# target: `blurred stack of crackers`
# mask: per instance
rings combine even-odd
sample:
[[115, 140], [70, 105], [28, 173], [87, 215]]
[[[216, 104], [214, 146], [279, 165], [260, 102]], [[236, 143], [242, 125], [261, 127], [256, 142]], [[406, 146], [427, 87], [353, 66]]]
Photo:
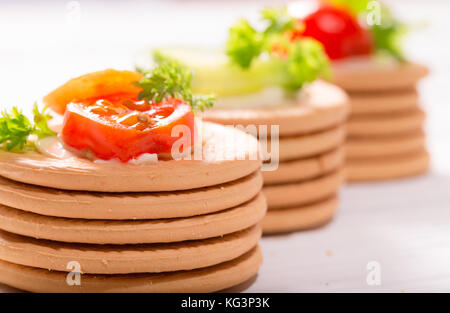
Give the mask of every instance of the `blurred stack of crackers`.
[[347, 154], [347, 175], [349, 181], [370, 181], [385, 180], [412, 176], [424, 173], [429, 169], [429, 157], [426, 147], [424, 129], [425, 113], [420, 107], [420, 101], [417, 89], [418, 82], [429, 73], [427, 68], [417, 64], [405, 62], [393, 65], [368, 67], [363, 69], [334, 68], [334, 83], [346, 90], [350, 96], [352, 113], [348, 123], [348, 138], [346, 146]]
[[321, 81], [317, 81], [303, 89], [298, 101], [292, 105], [281, 105], [271, 108], [212, 109], [204, 113], [204, 119], [227, 125], [260, 125], [279, 125], [279, 156], [270, 155], [279, 158], [279, 167], [274, 171], [263, 171], [264, 181], [263, 192], [268, 202], [268, 212], [262, 223], [264, 233], [269, 234], [309, 229], [325, 224], [333, 218], [338, 207], [338, 192], [344, 180], [344, 146], [346, 133], [345, 124], [349, 111], [348, 98], [340, 88]]

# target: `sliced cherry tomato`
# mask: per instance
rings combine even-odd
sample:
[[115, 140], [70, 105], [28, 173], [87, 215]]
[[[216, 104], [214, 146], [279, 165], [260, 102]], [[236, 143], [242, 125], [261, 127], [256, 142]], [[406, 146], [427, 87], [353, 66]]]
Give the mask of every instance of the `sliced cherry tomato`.
[[72, 102], [66, 108], [61, 136], [64, 143], [72, 148], [83, 151], [88, 150], [101, 159], [108, 160], [116, 158], [124, 163], [145, 153], [170, 154], [174, 143], [181, 138], [182, 133], [177, 137], [172, 137], [172, 129], [178, 125], [183, 125], [189, 128], [191, 136], [189, 145], [193, 145], [195, 125], [194, 115], [190, 105], [181, 100], [171, 99], [155, 104], [144, 101], [138, 100], [136, 94], [119, 93], [99, 98], [92, 98], [79, 102]]
[[356, 17], [346, 10], [342, 8], [338, 8], [330, 6], [321, 6], [318, 10], [309, 15], [303, 20], [305, 27], [304, 33], [296, 33], [293, 38], [300, 36], [311, 37], [319, 41], [323, 44], [326, 51], [331, 60], [335, 60], [357, 55], [368, 55], [372, 53], [373, 49], [373, 39], [369, 31], [360, 25]]

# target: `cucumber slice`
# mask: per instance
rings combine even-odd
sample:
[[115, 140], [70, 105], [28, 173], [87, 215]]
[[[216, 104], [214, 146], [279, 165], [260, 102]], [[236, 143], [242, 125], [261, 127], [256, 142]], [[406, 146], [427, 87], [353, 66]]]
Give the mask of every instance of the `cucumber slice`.
[[250, 69], [244, 70], [235, 65], [229, 63], [227, 56], [223, 53], [217, 50], [204, 50], [189, 48], [183, 48], [164, 48], [158, 50], [165, 54], [178, 60], [193, 69], [194, 73], [192, 84], [192, 89], [194, 93], [204, 94], [213, 93], [220, 97], [234, 96], [252, 93], [262, 90], [271, 84], [269, 80], [272, 65], [268, 62], [258, 60], [253, 63]]

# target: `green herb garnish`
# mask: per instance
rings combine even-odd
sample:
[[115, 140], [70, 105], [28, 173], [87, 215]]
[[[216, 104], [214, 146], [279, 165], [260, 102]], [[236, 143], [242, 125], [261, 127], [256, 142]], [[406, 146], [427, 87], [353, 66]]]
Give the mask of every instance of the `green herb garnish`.
[[17, 108], [14, 106], [10, 112], [4, 111], [0, 113], [0, 148], [10, 151], [20, 152], [31, 145], [29, 140], [31, 135], [36, 135], [39, 139], [57, 134], [48, 127], [48, 122], [52, 117], [44, 111], [46, 111], [46, 107], [40, 112], [36, 103], [33, 105], [33, 123]]
[[247, 20], [241, 19], [229, 30], [229, 39], [226, 45], [226, 52], [232, 61], [237, 64], [242, 68], [246, 69], [250, 67], [252, 61], [262, 53], [265, 41], [265, 36], [252, 27]]
[[408, 25], [397, 20], [387, 8], [383, 6], [381, 9], [381, 24], [376, 26], [376, 24], [371, 27], [372, 32], [374, 36], [375, 42], [377, 49], [381, 52], [385, 52], [397, 59], [401, 61], [405, 61], [405, 58], [403, 48], [403, 43], [405, 35], [409, 32], [409, 27]]
[[213, 95], [193, 95], [191, 88], [191, 83], [193, 74], [191, 70], [180, 62], [155, 50], [153, 57], [155, 65], [151, 70], [146, 71], [138, 68], [137, 70], [145, 76], [142, 79], [134, 84], [143, 90], [138, 94], [139, 99], [154, 102], [160, 102], [171, 97], [181, 99], [190, 104], [194, 112], [198, 110], [202, 111], [213, 106], [215, 98]]
[[294, 91], [302, 88], [303, 84], [313, 82], [319, 77], [329, 78], [331, 76], [329, 67], [328, 58], [324, 52], [322, 44], [315, 40], [306, 38], [295, 42], [288, 46], [289, 49], [286, 60], [282, 64], [283, 71], [285, 74], [282, 85], [287, 91]]
[[330, 72], [329, 69], [328, 59], [321, 44], [314, 39], [304, 38], [292, 40], [290, 36], [293, 32], [301, 30], [303, 26], [290, 16], [285, 8], [268, 8], [261, 11], [261, 19], [265, 26], [259, 31], [246, 20], [241, 19], [234, 26], [230, 28], [228, 41], [226, 47], [226, 52], [231, 62], [237, 65], [243, 69], [247, 69], [251, 66], [252, 62], [264, 54], [269, 55], [269, 60], [271, 72], [266, 74], [272, 78], [273, 84], [281, 86], [289, 91], [294, 91], [300, 89], [305, 83], [314, 81], [321, 76], [328, 77]]
[[281, 8], [266, 8], [261, 11], [261, 19], [267, 24], [264, 31], [265, 34], [279, 34], [284, 32], [290, 30], [294, 29], [296, 27], [296, 23], [295, 18], [289, 15], [286, 6]]

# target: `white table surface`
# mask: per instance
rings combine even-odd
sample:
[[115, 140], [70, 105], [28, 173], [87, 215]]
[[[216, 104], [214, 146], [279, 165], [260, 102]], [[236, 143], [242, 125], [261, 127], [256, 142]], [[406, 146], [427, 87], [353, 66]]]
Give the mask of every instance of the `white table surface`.
[[[428, 144], [433, 158], [432, 170], [428, 175], [418, 178], [382, 183], [348, 185], [343, 188], [339, 213], [331, 224], [317, 230], [263, 238], [264, 263], [256, 280], [246, 291], [253, 292], [337, 292], [341, 291], [388, 292], [450, 291], [450, 107], [448, 103], [450, 84], [450, 43], [448, 39], [450, 1], [443, 0], [423, 1], [391, 1], [398, 13], [407, 20], [427, 22], [427, 26], [415, 32], [408, 42], [408, 51], [412, 58], [428, 64], [432, 70], [432, 75], [420, 85], [424, 109], [428, 112], [427, 130], [429, 138]], [[198, 1], [129, 1], [79, 2], [81, 10], [79, 22], [74, 7], [64, 1], [49, 1], [38, 4], [32, 1], [1, 1], [0, 6], [0, 109], [15, 105], [27, 107], [57, 85], [76, 75], [105, 68], [132, 68], [133, 56], [141, 49], [153, 46], [176, 44], [219, 45], [226, 33], [227, 26], [239, 16], [254, 17], [256, 10], [264, 4], [279, 3], [284, 1], [230, 1], [226, 2]], [[379, 262], [381, 270], [381, 285], [371, 287], [366, 283], [367, 265], [370, 261]], [[0, 285], [0, 292], [14, 291], [8, 287]]]

